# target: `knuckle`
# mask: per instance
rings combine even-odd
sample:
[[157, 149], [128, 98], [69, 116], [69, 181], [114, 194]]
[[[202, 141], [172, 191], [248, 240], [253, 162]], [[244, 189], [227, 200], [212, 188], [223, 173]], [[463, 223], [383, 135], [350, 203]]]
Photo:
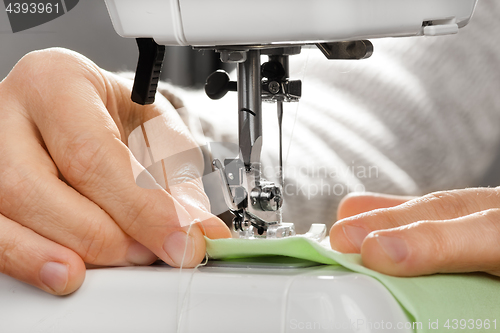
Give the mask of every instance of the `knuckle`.
[[146, 200], [142, 199], [141, 202], [137, 202], [131, 207], [126, 216], [128, 217], [126, 223], [122, 223], [121, 227], [127, 234], [132, 235], [136, 234], [140, 228], [143, 221], [151, 217], [151, 212], [153, 212], [155, 208], [155, 202], [152, 200]]
[[418, 234], [424, 237], [424, 240], [427, 244], [423, 246], [428, 259], [428, 264], [436, 269], [438, 269], [453, 261], [455, 253], [454, 246], [456, 245], [453, 241], [452, 237], [445, 232], [442, 227], [441, 222], [429, 221], [422, 221], [415, 223], [413, 227], [420, 231]]
[[478, 213], [479, 215], [484, 217], [487, 224], [487, 228], [488, 226], [494, 234], [499, 235], [499, 239], [500, 237], [500, 209], [498, 208], [492, 208]]
[[75, 77], [82, 77], [86, 78], [93, 83], [101, 91], [105, 85], [103, 77], [97, 66], [87, 58], [76, 52], [67, 49], [56, 47], [34, 51], [27, 54], [18, 62], [9, 76], [16, 80], [15, 85], [24, 86], [36, 87], [36, 90], [42, 90], [46, 93], [45, 87], [53, 87], [55, 83], [66, 86], [71, 83], [67, 79], [68, 75]]
[[0, 175], [0, 211], [5, 215], [9, 217], [22, 211], [24, 216], [28, 216], [30, 211], [32, 210], [31, 207], [38, 207], [37, 203], [40, 197], [38, 189], [41, 188], [42, 180], [40, 176], [36, 176], [33, 168], [32, 168], [22, 164], [15, 167], [8, 168], [2, 171]]
[[49, 74], [52, 78], [55, 75], [60, 75], [57, 73], [67, 74], [66, 69], [74, 72], [76, 68], [74, 65], [77, 60], [77, 53], [63, 48], [48, 48], [48, 49], [33, 51], [27, 54], [23, 57], [21, 59], [15, 67], [13, 73], [19, 72], [23, 74], [18, 77], [23, 78], [32, 82], [37, 82], [32, 80], [33, 76], [40, 77], [41, 79]]
[[170, 186], [170, 192], [173, 196], [179, 200], [182, 200], [182, 197], [188, 195], [192, 201], [208, 209], [210, 206], [210, 202], [208, 197], [204, 189], [201, 179], [187, 179], [183, 183], [176, 185]]
[[155, 197], [142, 196], [140, 202], [137, 201], [128, 211], [126, 215], [126, 221], [123, 221], [120, 225], [122, 229], [126, 233], [134, 238], [140, 234], [151, 234], [155, 232], [155, 230], [145, 230], [146, 227], [161, 230], [170, 225], [176, 225], [172, 222], [179, 221], [173, 205], [166, 204], [163, 200], [161, 205]]
[[166, 168], [169, 186], [173, 186], [188, 181], [201, 178], [205, 168], [205, 163], [201, 149], [193, 143], [189, 143], [191, 138], [185, 137], [185, 143], [191, 147], [187, 149], [167, 157], [162, 160]]
[[21, 59], [18, 64], [23, 67], [23, 69], [29, 68], [29, 69], [45, 71], [52, 70], [54, 66], [60, 70], [62, 65], [64, 69], [70, 69], [74, 70], [78, 68], [76, 65], [81, 64], [85, 57], [76, 52], [63, 48], [55, 47], [54, 47], [33, 51], [28, 53], [23, 57]]
[[459, 191], [442, 191], [440, 192], [435, 192], [424, 196], [421, 200], [425, 202], [431, 216], [441, 217], [446, 213], [447, 216], [451, 215], [454, 217], [458, 217], [470, 214], [469, 213], [469, 206], [473, 202], [465, 201], [463, 193]]
[[22, 243], [17, 241], [16, 237], [10, 237], [6, 239], [4, 238], [0, 247], [0, 271], [9, 275], [11, 263], [15, 262], [16, 258], [15, 254], [18, 249], [18, 245]]
[[87, 223], [87, 229], [85, 233], [81, 238], [80, 242], [81, 250], [81, 255], [85, 262], [92, 264], [105, 264], [105, 262], [101, 262], [100, 259], [104, 254], [106, 252], [107, 236], [102, 224], [93, 222], [95, 223]]
[[174, 168], [169, 168], [169, 172], [167, 174], [167, 181], [169, 182], [169, 186], [173, 186], [194, 181], [201, 178], [203, 173], [201, 166], [193, 160], [191, 161], [176, 165]]
[[374, 213], [370, 213], [373, 220], [374, 221], [382, 221], [386, 224], [392, 226], [397, 227], [406, 225], [412, 222], [409, 219], [405, 214], [394, 214], [394, 210], [390, 208], [386, 209], [379, 209], [372, 212]]
[[106, 157], [105, 146], [96, 140], [87, 136], [79, 136], [70, 141], [68, 145], [63, 150], [59, 165], [58, 165], [61, 172], [68, 182], [74, 186], [84, 186], [92, 183], [92, 179], [96, 176], [97, 171], [101, 169]]

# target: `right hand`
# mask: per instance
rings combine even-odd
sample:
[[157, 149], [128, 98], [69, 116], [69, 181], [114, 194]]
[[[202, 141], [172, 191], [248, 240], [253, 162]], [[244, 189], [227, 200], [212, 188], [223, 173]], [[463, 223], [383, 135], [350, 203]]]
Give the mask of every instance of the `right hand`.
[[364, 193], [346, 196], [340, 203], [338, 213], [339, 219], [330, 230], [330, 241], [333, 249], [345, 253], [360, 253], [363, 265], [375, 271], [394, 276], [416, 276], [445, 273], [485, 272], [500, 277], [500, 208], [500, 188], [468, 188], [464, 189], [435, 192], [421, 197], [408, 197], [369, 193]]
[[[127, 146], [128, 135], [141, 124], [160, 115], [164, 121], [161, 125], [162, 134], [168, 137], [172, 154], [196, 147], [194, 141], [171, 104], [160, 95], [152, 106], [139, 106], [130, 101], [131, 82], [101, 69], [86, 58], [76, 53], [61, 49], [51, 49], [31, 53], [21, 59], [11, 72], [0, 84], [0, 210], [0, 271], [48, 292], [59, 295], [69, 294], [79, 288], [85, 277], [85, 263], [96, 265], [147, 265], [159, 258], [172, 266], [180, 266], [184, 256], [183, 267], [195, 267], [205, 256], [204, 234], [211, 238], [231, 237], [229, 230], [222, 221], [209, 213], [208, 202], [200, 180], [201, 154], [189, 164], [176, 165], [172, 163], [165, 166], [165, 173], [185, 180], [174, 192], [161, 189], [145, 189], [136, 185], [131, 166], [131, 154]], [[197, 219], [203, 221], [193, 225], [187, 236], [188, 224]]]

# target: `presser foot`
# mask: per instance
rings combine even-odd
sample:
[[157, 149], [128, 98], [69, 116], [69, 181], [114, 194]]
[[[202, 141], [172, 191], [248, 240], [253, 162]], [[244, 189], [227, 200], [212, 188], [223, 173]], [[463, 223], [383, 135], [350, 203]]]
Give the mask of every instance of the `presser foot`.
[[244, 239], [272, 239], [283, 238], [297, 235], [295, 234], [295, 227], [293, 223], [284, 223], [280, 224], [277, 224], [269, 226], [266, 231], [259, 235], [259, 228], [252, 226], [245, 230], [241, 230], [238, 232], [239, 238]]
[[242, 209], [237, 211], [231, 210], [231, 211], [234, 216], [233, 221], [233, 230], [239, 234], [239, 238], [249, 239], [260, 238], [282, 238], [296, 235], [294, 223], [281, 223], [277, 221], [268, 222], [247, 210]]
[[[263, 180], [260, 176], [259, 168], [247, 170], [238, 159], [226, 159], [224, 167], [218, 159], [214, 159], [213, 164], [214, 168], [219, 171], [222, 187], [224, 199], [230, 211], [233, 215], [233, 230], [242, 238], [280, 238], [292, 236], [296, 235], [293, 223], [281, 223], [281, 208], [283, 200], [281, 188], [273, 183]], [[253, 178], [252, 185], [248, 187], [248, 178]], [[255, 170], [257, 170], [257, 178], [255, 175]], [[250, 192], [245, 188], [251, 188]], [[279, 218], [275, 220], [277, 214]]]
[[297, 235], [295, 231], [295, 225], [292, 223], [283, 223], [279, 224], [278, 223], [268, 226], [267, 230], [261, 236], [253, 225], [245, 230], [241, 230], [238, 232], [239, 238], [244, 239], [277, 239], [295, 236], [307, 238], [315, 241], [320, 242], [324, 240], [327, 234], [327, 229], [325, 224], [312, 224], [308, 232], [304, 234]]
[[270, 222], [266, 221], [247, 211], [240, 210], [238, 211], [232, 211], [234, 216], [233, 221], [233, 230], [238, 233], [239, 238], [244, 239], [277, 239], [295, 236], [304, 237], [319, 242], [323, 241], [327, 234], [327, 229], [325, 224], [312, 224], [308, 232], [297, 236], [294, 223], [290, 223], [274, 221]]

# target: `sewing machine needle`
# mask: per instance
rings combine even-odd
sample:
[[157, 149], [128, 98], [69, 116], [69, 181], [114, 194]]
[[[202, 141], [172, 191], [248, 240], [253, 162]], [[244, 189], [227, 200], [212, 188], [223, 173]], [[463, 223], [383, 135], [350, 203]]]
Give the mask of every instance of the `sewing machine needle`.
[[[281, 188], [282, 194], [283, 196], [284, 182], [283, 161], [283, 154], [282, 131], [283, 109], [283, 101], [277, 101], [277, 113], [278, 117], [279, 133], [279, 180]], [[280, 225], [283, 221], [282, 220], [282, 209], [280, 206], [279, 213], [279, 219]]]

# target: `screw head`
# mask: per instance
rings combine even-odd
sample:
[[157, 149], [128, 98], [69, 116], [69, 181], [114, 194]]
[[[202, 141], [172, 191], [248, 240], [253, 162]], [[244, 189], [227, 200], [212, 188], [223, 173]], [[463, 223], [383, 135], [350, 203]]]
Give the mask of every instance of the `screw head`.
[[274, 81], [273, 81], [269, 83], [268, 87], [269, 91], [273, 94], [275, 94], [279, 93], [280, 89], [280, 84], [278, 82]]

